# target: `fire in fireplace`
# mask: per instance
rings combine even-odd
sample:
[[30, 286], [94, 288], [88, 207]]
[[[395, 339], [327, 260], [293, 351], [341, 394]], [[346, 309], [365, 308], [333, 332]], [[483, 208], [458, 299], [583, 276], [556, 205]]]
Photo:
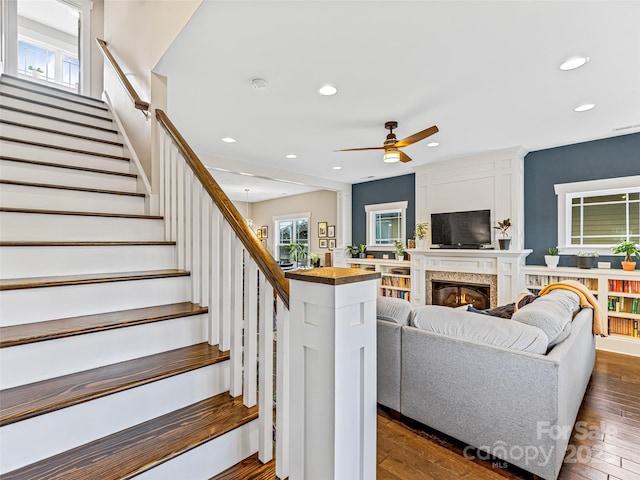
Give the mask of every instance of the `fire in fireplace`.
[[486, 309], [490, 308], [490, 286], [446, 281], [434, 281], [432, 283], [432, 305], [441, 305], [451, 307], [456, 307], [464, 305], [471, 305], [475, 308], [480, 309]]

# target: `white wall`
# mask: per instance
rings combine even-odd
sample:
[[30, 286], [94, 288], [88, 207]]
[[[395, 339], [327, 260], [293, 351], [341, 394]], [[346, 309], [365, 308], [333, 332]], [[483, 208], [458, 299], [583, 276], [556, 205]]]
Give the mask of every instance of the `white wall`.
[[[430, 213], [435, 213], [490, 209], [492, 226], [503, 219], [510, 218], [513, 226], [511, 232], [512, 244], [511, 249], [520, 250], [524, 245], [524, 156], [526, 152], [520, 147], [502, 150], [416, 167], [416, 222], [430, 222]], [[500, 237], [498, 230], [492, 230], [495, 245]]]

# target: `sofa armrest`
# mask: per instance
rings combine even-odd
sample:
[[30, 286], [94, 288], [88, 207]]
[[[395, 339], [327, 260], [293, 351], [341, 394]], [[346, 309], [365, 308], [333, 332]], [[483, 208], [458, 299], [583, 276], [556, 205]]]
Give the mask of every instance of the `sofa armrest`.
[[401, 333], [402, 325], [387, 321], [377, 320], [377, 402], [396, 411], [400, 411], [400, 390], [401, 368]]

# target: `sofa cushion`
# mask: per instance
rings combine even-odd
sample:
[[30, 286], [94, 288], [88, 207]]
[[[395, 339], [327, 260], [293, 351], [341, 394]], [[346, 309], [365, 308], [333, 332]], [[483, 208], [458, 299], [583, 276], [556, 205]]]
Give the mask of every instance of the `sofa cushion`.
[[486, 315], [481, 315], [441, 306], [427, 305], [414, 309], [411, 321], [413, 326], [420, 329], [453, 337], [465, 339], [517, 350], [541, 354], [546, 354], [548, 343], [547, 335], [540, 329], [534, 326]]
[[524, 306], [516, 311], [512, 317], [512, 320], [518, 322], [537, 327], [544, 331], [549, 340], [549, 348], [559, 343], [569, 336], [571, 329], [571, 323], [574, 313], [579, 310], [579, 298], [575, 293], [565, 290], [554, 290], [549, 293], [540, 297], [534, 302]]
[[377, 298], [377, 318], [381, 320], [397, 323], [403, 325], [408, 325], [412, 308], [411, 303], [403, 299], [379, 296]]

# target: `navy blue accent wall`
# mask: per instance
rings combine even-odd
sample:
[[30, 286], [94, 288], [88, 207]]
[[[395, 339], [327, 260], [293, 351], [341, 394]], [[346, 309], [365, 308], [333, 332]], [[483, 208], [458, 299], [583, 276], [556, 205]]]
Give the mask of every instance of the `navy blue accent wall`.
[[[544, 265], [544, 258], [547, 248], [557, 245], [557, 199], [554, 189], [554, 184], [636, 175], [640, 175], [640, 133], [531, 152], [524, 157], [524, 192], [525, 248], [534, 250], [527, 258], [527, 264]], [[612, 262], [612, 267], [619, 268], [621, 257], [611, 256], [602, 256], [599, 260]], [[560, 266], [575, 266], [575, 256], [561, 256]]]
[[[366, 222], [365, 205], [404, 201], [408, 201], [406, 223], [407, 235], [408, 239], [414, 234], [415, 226], [415, 173], [401, 176], [382, 179], [352, 185], [352, 241], [353, 245], [366, 244]], [[381, 258], [382, 252], [368, 252]]]

